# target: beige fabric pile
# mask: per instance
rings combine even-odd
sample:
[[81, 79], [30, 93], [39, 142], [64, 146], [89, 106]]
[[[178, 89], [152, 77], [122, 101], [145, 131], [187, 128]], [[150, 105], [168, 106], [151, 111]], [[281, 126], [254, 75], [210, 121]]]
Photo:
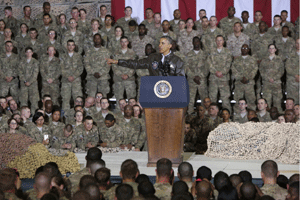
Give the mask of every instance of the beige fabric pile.
[[295, 164], [299, 163], [300, 147], [300, 143], [299, 124], [287, 123], [282, 124], [274, 123], [257, 123], [249, 122], [244, 124], [234, 123], [225, 123], [220, 125], [213, 131], [209, 135], [207, 141], [208, 145], [208, 149], [205, 155], [209, 157], [231, 159], [272, 159], [284, 163], [291, 164]]

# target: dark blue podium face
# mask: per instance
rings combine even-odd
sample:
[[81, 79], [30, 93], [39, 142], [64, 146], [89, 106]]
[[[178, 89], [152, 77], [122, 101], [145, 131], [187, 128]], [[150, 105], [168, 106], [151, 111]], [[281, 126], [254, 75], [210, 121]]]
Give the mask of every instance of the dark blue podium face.
[[189, 102], [189, 90], [188, 83], [185, 77], [181, 76], [146, 76], [141, 77], [140, 96], [139, 101], [142, 107], [149, 108], [182, 108], [188, 106]]

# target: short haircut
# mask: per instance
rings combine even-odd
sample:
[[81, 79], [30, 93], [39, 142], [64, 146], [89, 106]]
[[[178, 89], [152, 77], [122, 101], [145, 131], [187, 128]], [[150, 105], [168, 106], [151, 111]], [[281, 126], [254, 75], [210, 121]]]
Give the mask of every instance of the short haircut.
[[241, 177], [243, 182], [253, 181], [252, 180], [252, 176], [250, 172], [246, 170], [242, 170], [244, 171], [240, 171], [238, 175]]
[[152, 8], [146, 8], [146, 10], [144, 11], [151, 10], [153, 12]]
[[234, 187], [230, 185], [227, 185], [220, 189], [218, 196], [218, 199], [221, 200], [236, 200], [234, 199], [238, 200], [239, 198], [238, 199], [238, 194], [236, 188], [234, 188]]
[[196, 179], [197, 178], [198, 180], [198, 178], [202, 179], [207, 178], [205, 179], [211, 180], [212, 178], [212, 173], [211, 169], [205, 166], [201, 166], [197, 171]]
[[124, 161], [121, 166], [122, 179], [130, 179], [135, 180], [136, 176], [138, 172], [138, 168], [137, 164], [134, 160], [130, 159], [128, 159]]
[[255, 11], [255, 15], [258, 11], [259, 12], [262, 14], [263, 13], [259, 10]]
[[139, 194], [143, 196], [144, 197], [150, 195], [154, 195], [156, 191], [153, 185], [150, 181], [144, 181], [138, 184], [138, 190]]
[[277, 163], [272, 160], [268, 160], [264, 162], [261, 166], [261, 170], [263, 173], [265, 177], [270, 178], [275, 178], [277, 177], [278, 169]]
[[212, 193], [212, 189], [210, 185], [211, 184], [206, 181], [201, 181], [200, 183], [196, 184], [196, 193], [198, 198], [201, 197], [205, 197], [203, 198], [209, 199]]
[[240, 101], [245, 101], [246, 105], [247, 104], [247, 100], [245, 98], [241, 98], [237, 101], [239, 102]]
[[95, 147], [91, 147], [93, 148], [89, 148], [87, 154], [86, 159], [92, 161], [97, 160], [101, 160], [102, 156], [102, 152], [99, 148]]
[[277, 17], [281, 19], [282, 19], [280, 15], [276, 15], [275, 14], [274, 19]]
[[82, 8], [78, 11], [80, 12], [81, 11], [85, 11], [83, 12], [87, 13], [86, 9]]
[[33, 51], [32, 47], [26, 47], [25, 50], [26, 53], [29, 49], [30, 50], [33, 52]]
[[162, 158], [158, 160], [156, 164], [157, 171], [157, 175], [161, 177], [169, 177], [171, 176], [172, 168], [172, 163], [169, 159], [165, 158]]
[[287, 10], [283, 10], [282, 9], [281, 14], [285, 12], [286, 13], [288, 14], [288, 11]]
[[88, 192], [87, 192], [83, 190], [80, 190], [78, 191], [73, 195], [72, 200], [90, 200], [91, 198]]
[[134, 192], [132, 186], [131, 186], [127, 184], [121, 184], [116, 188], [115, 195], [117, 198], [117, 200], [130, 200], [133, 196]]
[[130, 20], [128, 24], [130, 26], [138, 26], [137, 22], [134, 20]]
[[30, 8], [30, 9], [32, 8], [28, 5], [27, 5], [23, 7], [23, 11], [25, 11], [26, 8]]
[[67, 44], [70, 43], [74, 43], [75, 45], [75, 41], [71, 39], [70, 38], [67, 42]]
[[100, 9], [104, 7], [105, 8], [107, 8], [106, 5], [102, 5], [101, 4]]
[[214, 106], [219, 110], [220, 109], [218, 104], [214, 102], [212, 102], [209, 107]]
[[254, 122], [260, 122], [259, 118], [258, 117], [254, 117], [249, 121]]
[[3, 9], [6, 10], [12, 11], [12, 7], [11, 6], [7, 6]]
[[243, 182], [241, 177], [237, 174], [231, 174], [229, 178], [232, 185], [232, 186], [237, 187], [237, 185], [238, 185]]
[[107, 114], [105, 118], [105, 120], [111, 121], [115, 121], [115, 117], [111, 114]]
[[98, 187], [97, 183], [91, 183], [87, 185], [86, 185], [83, 190], [87, 192], [87, 194], [88, 192], [91, 198], [91, 200], [100, 200], [100, 196], [101, 194], [99, 189], [99, 185]]
[[178, 172], [180, 176], [180, 178], [192, 178], [193, 176], [193, 168], [191, 164], [187, 162], [182, 162], [178, 167]]
[[96, 185], [97, 182], [95, 178], [91, 175], [85, 175], [83, 176], [82, 176], [80, 180], [79, 185], [80, 190], [84, 189], [86, 186], [92, 183], [95, 183]]
[[245, 10], [241, 12], [243, 13], [241, 14], [246, 13], [249, 15], [249, 12]]
[[276, 183], [281, 187], [285, 189], [287, 189], [288, 179], [285, 175], [280, 174], [277, 178]]
[[99, 186], [105, 186], [106, 188], [107, 184], [107, 183], [110, 179], [111, 173], [110, 169], [109, 169], [105, 167], [99, 169], [95, 172], [94, 176]]
[[225, 172], [221, 171], [219, 171], [216, 175], [215, 173], [214, 180], [214, 184], [217, 191], [218, 189], [219, 193], [220, 191], [223, 187], [231, 185], [231, 183], [228, 176]]
[[31, 28], [30, 27], [29, 32], [34, 31], [38, 33], [37, 29], [35, 28]]
[[245, 184], [244, 182], [240, 188], [240, 192], [242, 196], [242, 199], [247, 200], [255, 199], [257, 191], [255, 185], [251, 182], [245, 182]]
[[95, 160], [90, 162], [90, 167], [91, 175], [94, 176], [95, 172], [99, 169], [105, 167], [106, 165], [105, 161], [101, 159], [97, 160]]
[[145, 174], [139, 174], [135, 180], [135, 182], [139, 184], [145, 181], [150, 181], [149, 177]]
[[206, 10], [204, 9], [200, 9], [199, 12], [202, 11], [206, 12]]
[[125, 9], [130, 8], [132, 11], [132, 7], [130, 6], [126, 6], [124, 10], [127, 10]]
[[170, 44], [172, 44], [173, 40], [170, 36], [162, 36], [161, 39], [163, 38], [167, 40], [169, 43]]
[[44, 2], [43, 4], [43, 8], [47, 7], [45, 6], [50, 6], [50, 3], [48, 2]]
[[32, 120], [32, 122], [36, 124], [36, 120], [40, 117], [42, 116], [44, 119], [44, 117], [43, 113], [39, 112], [36, 112], [33, 117]]
[[172, 194], [174, 195], [179, 194], [183, 194], [188, 192], [189, 190], [189, 188], [187, 184], [185, 183], [187, 182], [182, 181], [178, 181], [174, 183], [172, 187]]
[[294, 182], [299, 181], [300, 177], [299, 173], [296, 173], [294, 174], [289, 178], [288, 183], [290, 185]]
[[104, 97], [102, 97], [100, 101], [101, 104], [103, 100], [107, 100], [109, 102], [108, 98]]
[[92, 120], [94, 119], [90, 116], [86, 116], [83, 121], [85, 122], [87, 120]]
[[43, 15], [43, 19], [46, 15], [47, 16], [51, 19], [52, 19], [50, 15], [51, 14], [46, 13], [44, 14]]
[[259, 98], [257, 101], [257, 102], [262, 99], [263, 100], [264, 100], [267, 105], [267, 100], [264, 98]]

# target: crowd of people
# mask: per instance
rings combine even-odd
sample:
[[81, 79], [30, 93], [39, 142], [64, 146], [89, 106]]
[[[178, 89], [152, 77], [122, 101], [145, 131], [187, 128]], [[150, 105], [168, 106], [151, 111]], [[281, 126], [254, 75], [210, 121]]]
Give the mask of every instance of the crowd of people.
[[123, 162], [120, 167], [120, 176], [122, 180], [118, 185], [111, 182], [111, 172], [102, 158], [102, 151], [94, 147], [88, 150], [86, 157], [86, 166], [81, 170], [67, 177], [61, 174], [56, 163], [52, 162], [40, 167], [36, 170], [35, 177], [34, 188], [24, 192], [21, 187], [21, 181], [16, 170], [8, 168], [0, 171], [0, 199], [56, 200], [61, 199], [84, 200], [140, 200], [144, 199], [149, 200], [155, 200], [159, 199], [166, 200], [209, 200], [213, 199], [224, 200], [299, 200], [299, 173], [293, 174], [290, 178], [280, 174], [276, 161], [270, 160], [266, 160], [261, 165], [261, 176], [263, 183], [262, 188], [252, 183], [252, 176], [250, 172], [245, 170], [229, 175], [223, 171], [219, 171], [212, 176], [212, 171], [209, 167], [200, 165], [195, 174], [193, 167], [189, 162], [182, 162], [178, 167], [178, 171], [177, 176], [179, 180], [175, 182], [175, 176], [171, 161], [166, 158], [159, 159], [156, 164], [156, 180], [153, 185], [148, 175], [140, 173], [138, 164], [133, 159], [128, 159]]

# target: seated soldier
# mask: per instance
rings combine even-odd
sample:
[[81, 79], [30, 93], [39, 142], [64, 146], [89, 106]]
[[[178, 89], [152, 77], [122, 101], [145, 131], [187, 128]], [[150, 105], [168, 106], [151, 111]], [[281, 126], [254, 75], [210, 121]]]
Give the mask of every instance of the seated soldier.
[[221, 114], [221, 118], [223, 119], [223, 123], [231, 122], [230, 116], [230, 112], [227, 108], [223, 108], [225, 109], [222, 109]]
[[134, 195], [134, 191], [132, 187], [133, 186], [128, 185], [128, 184], [123, 183], [117, 187], [116, 190], [115, 194], [114, 199], [119, 200], [128, 200], [133, 199]]
[[300, 117], [300, 108], [299, 104], [296, 104], [294, 107], [295, 118], [295, 122], [299, 121]]
[[170, 180], [173, 173], [174, 173], [172, 167], [172, 163], [169, 159], [165, 158], [162, 158], [158, 160], [156, 164], [156, 182], [154, 185], [154, 187], [156, 191], [155, 196], [156, 196], [160, 199], [171, 199], [172, 186], [169, 181]]
[[[79, 107], [83, 108], [83, 98], [79, 96], [74, 100], [74, 108], [69, 109], [65, 111], [63, 115], [64, 115], [64, 122], [67, 124], [71, 123], [71, 125], [74, 121], [74, 117], [76, 106], [81, 106]], [[83, 112], [83, 109], [82, 110]]]
[[267, 111], [268, 103], [267, 105], [267, 100], [263, 98], [259, 99], [258, 98], [257, 105], [258, 110], [259, 110], [257, 115], [260, 122], [271, 122], [272, 120], [269, 113]]
[[115, 114], [117, 117], [118, 118], [122, 118], [120, 117], [124, 116], [124, 109], [126, 105], [128, 105], [125, 99], [120, 99], [119, 102], [119, 110], [118, 108], [116, 109], [115, 110]]
[[239, 99], [238, 103], [239, 109], [239, 113], [234, 113], [233, 120], [234, 122], [243, 123], [244, 123], [248, 121], [247, 116], [248, 112], [247, 111], [247, 105], [248, 107], [246, 99]]
[[184, 152], [194, 152], [195, 150], [195, 144], [197, 139], [195, 130], [191, 128], [191, 124], [189, 122], [185, 122], [185, 127], [184, 144]]
[[[137, 163], [131, 159], [128, 159], [124, 161], [121, 166], [120, 175], [122, 179], [122, 183], [124, 183], [130, 185], [133, 189], [134, 194], [132, 194], [136, 197], [139, 196], [138, 189], [138, 183], [135, 182], [136, 177], [139, 175], [139, 171]], [[116, 199], [115, 198], [115, 194], [117, 186], [115, 186], [106, 192], [105, 199], [112, 200]]]
[[76, 139], [74, 131], [73, 133], [73, 129], [72, 125], [68, 124], [63, 128], [59, 128], [55, 130], [52, 136], [52, 138], [50, 142], [51, 143], [51, 147], [57, 149], [65, 149], [69, 150], [73, 152], [76, 146]]
[[285, 119], [283, 114], [280, 114], [277, 119], [277, 123], [281, 124], [279, 123], [285, 123]]
[[254, 118], [257, 118], [257, 115], [255, 111], [250, 109], [248, 111], [247, 117], [248, 121], [249, 121]]
[[90, 96], [89, 96], [85, 99], [84, 108], [85, 113], [86, 111], [86, 116], [91, 116], [90, 109], [94, 106], [95, 100], [94, 102], [94, 97]]
[[286, 110], [285, 110], [284, 114], [285, 122], [288, 123], [295, 123], [295, 115], [293, 110], [292, 109], [288, 109]]
[[197, 200], [207, 200], [212, 199], [213, 195], [213, 191], [209, 183], [210, 182], [204, 181], [202, 181], [197, 184], [196, 185], [196, 192]]
[[119, 147], [122, 143], [124, 139], [124, 135], [125, 135], [122, 129], [119, 125], [115, 124], [116, 119], [115, 118], [112, 114], [107, 114], [105, 118], [105, 127], [99, 127], [98, 131], [99, 131], [100, 142], [100, 146], [102, 147], [106, 147], [110, 148]]
[[205, 111], [205, 115], [208, 115], [208, 112], [210, 104], [212, 103], [210, 98], [208, 97], [207, 97], [203, 100], [205, 101], [201, 104], [204, 106]]
[[29, 119], [31, 114], [30, 109], [28, 106], [22, 106], [20, 110], [21, 114], [22, 122], [23, 122], [23, 126], [25, 127], [30, 124], [32, 123]]
[[197, 112], [197, 116], [191, 120], [190, 125], [191, 123], [191, 128], [195, 130], [197, 134], [200, 130], [201, 129], [199, 129], [203, 123], [205, 121], [203, 120], [205, 117], [205, 110], [204, 106], [202, 106], [198, 105], [196, 108]]
[[285, 108], [288, 109], [292, 109], [293, 111], [295, 104], [295, 102], [293, 98], [288, 98], [287, 97], [286, 102]]
[[290, 186], [289, 184], [288, 194], [286, 198], [286, 200], [294, 200], [299, 199], [299, 178], [298, 181], [293, 183]]
[[110, 111], [109, 108], [110, 105], [108, 99], [105, 97], [104, 97], [100, 100], [101, 110], [102, 111], [100, 111], [94, 115], [95, 122], [96, 122], [99, 129], [104, 127], [105, 123], [105, 117], [109, 114], [115, 115]]
[[96, 147], [99, 141], [99, 136], [97, 127], [93, 124], [93, 118], [89, 116], [86, 116], [84, 120], [84, 126], [79, 126], [77, 127], [75, 132], [76, 134], [76, 144], [79, 149], [84, 150], [94, 147]]
[[94, 200], [101, 200], [103, 198], [103, 194], [101, 194], [98, 186], [96, 182], [94, 183], [90, 183], [86, 185], [83, 189], [83, 191], [85, 191], [89, 194], [91, 198], [89, 199]]
[[272, 120], [272, 122], [276, 122], [278, 118], [279, 114], [277, 107], [272, 107], [270, 110], [270, 116]]
[[103, 97], [103, 94], [101, 92], [97, 92], [95, 96], [95, 103], [93, 107], [91, 107], [90, 111], [89, 111], [92, 117], [94, 117], [95, 114], [101, 111], [101, 104], [100, 102]]
[[53, 134], [56, 128], [57, 129], [61, 129], [65, 126], [64, 125], [61, 121], [60, 119], [61, 113], [60, 108], [58, 106], [54, 106], [53, 110], [52, 111], [52, 120], [49, 122], [48, 127], [51, 135], [53, 135]]

